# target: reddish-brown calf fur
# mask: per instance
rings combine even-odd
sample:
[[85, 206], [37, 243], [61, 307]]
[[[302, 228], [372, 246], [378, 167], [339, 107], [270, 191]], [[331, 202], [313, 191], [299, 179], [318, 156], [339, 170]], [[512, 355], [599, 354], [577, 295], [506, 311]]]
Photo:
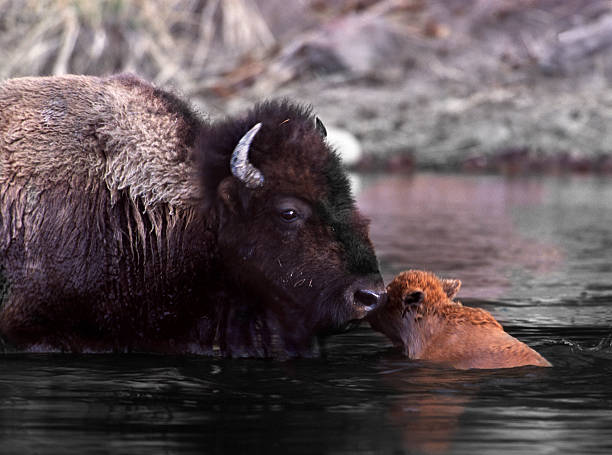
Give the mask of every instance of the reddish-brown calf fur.
[[542, 366], [552, 366], [549, 362], [534, 350], [505, 332], [502, 327], [489, 312], [478, 308], [465, 307], [460, 303], [452, 300], [458, 291], [461, 284], [460, 280], [441, 280], [432, 273], [416, 270], [401, 272], [387, 287], [389, 302], [382, 308], [367, 318], [374, 329], [387, 335], [395, 345], [402, 347], [408, 358], [436, 362], [460, 369], [480, 368], [484, 369], [507, 368], [529, 365]]

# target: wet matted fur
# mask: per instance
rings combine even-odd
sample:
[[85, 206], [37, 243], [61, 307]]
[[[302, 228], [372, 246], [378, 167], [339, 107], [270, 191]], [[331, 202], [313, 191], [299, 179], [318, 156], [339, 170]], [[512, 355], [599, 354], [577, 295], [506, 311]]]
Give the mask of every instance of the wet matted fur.
[[[284, 100], [259, 104], [243, 116], [212, 122], [202, 119], [181, 99], [131, 75], [104, 78], [77, 76], [13, 79], [0, 84], [0, 261], [6, 289], [0, 312], [0, 331], [12, 342], [31, 349], [97, 350], [190, 352], [264, 356], [311, 355], [315, 335], [340, 329], [350, 320], [365, 316], [365, 310], [350, 299], [357, 288], [381, 289], [380, 278], [366, 223], [355, 207], [343, 168], [317, 128], [311, 110]], [[249, 151], [249, 160], [265, 174], [264, 186], [250, 191], [230, 173], [229, 158], [239, 139], [258, 121], [263, 124]], [[287, 201], [302, 208], [298, 222], [287, 226], [279, 215]]]

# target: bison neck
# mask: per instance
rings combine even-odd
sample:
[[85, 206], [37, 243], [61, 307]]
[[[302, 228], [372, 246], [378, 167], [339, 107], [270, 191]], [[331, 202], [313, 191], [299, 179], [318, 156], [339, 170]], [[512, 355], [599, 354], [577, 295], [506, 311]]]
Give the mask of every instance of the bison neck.
[[[194, 336], [201, 341], [199, 349], [217, 355], [233, 357], [287, 358], [294, 357], [311, 357], [317, 353], [316, 341], [311, 332], [300, 328], [289, 330], [283, 314], [279, 314], [265, 297], [257, 297], [240, 285], [226, 282], [211, 299], [205, 316], [199, 318]], [[231, 294], [228, 290], [234, 290]]]

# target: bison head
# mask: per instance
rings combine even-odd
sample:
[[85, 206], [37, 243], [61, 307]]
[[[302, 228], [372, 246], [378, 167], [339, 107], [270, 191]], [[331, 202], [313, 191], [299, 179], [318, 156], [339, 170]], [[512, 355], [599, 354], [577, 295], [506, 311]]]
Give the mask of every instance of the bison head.
[[240, 300], [256, 314], [264, 312], [272, 319], [288, 349], [300, 352], [311, 342], [314, 336], [341, 330], [350, 322], [361, 319], [381, 301], [384, 289], [373, 248], [368, 236], [368, 223], [356, 209], [346, 174], [338, 156], [326, 143], [324, 126], [307, 109], [282, 101], [259, 104], [242, 119], [231, 119], [206, 127], [200, 139], [205, 198], [215, 219], [220, 261], [224, 276]]

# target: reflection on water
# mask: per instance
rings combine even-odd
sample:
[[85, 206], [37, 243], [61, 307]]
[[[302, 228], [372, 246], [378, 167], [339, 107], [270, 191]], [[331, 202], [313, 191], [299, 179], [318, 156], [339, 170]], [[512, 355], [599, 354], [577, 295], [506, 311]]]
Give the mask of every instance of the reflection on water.
[[431, 269], [442, 275], [457, 276], [463, 280], [462, 294], [484, 298], [506, 295], [523, 270], [526, 280], [536, 272], [554, 269], [563, 258], [559, 246], [549, 242], [547, 236], [532, 236], [517, 222], [518, 214], [532, 208], [541, 209], [545, 191], [541, 183], [534, 181], [511, 182], [489, 177], [445, 177], [424, 175], [411, 178], [399, 177], [374, 181], [360, 195], [360, 206], [373, 220], [371, 230], [383, 268], [388, 274], [386, 279], [407, 267]]
[[0, 453], [340, 453], [518, 453], [543, 454], [610, 453], [612, 445], [612, 281], [612, 181], [587, 178], [514, 180], [491, 177], [420, 175], [413, 177], [362, 177], [358, 203], [372, 221], [371, 230], [386, 280], [404, 268], [423, 268], [463, 280], [463, 303], [485, 307], [514, 335], [533, 346], [556, 366], [551, 369], [524, 368], [493, 371], [454, 371], [406, 360], [381, 336], [364, 327], [328, 341], [326, 358], [280, 362], [256, 360], [222, 360], [197, 357], [9, 354], [1, 357], [0, 386]]
[[429, 269], [444, 277], [462, 279], [462, 300], [478, 299], [474, 303], [492, 309], [480, 300], [493, 299], [500, 321], [528, 323], [534, 320], [548, 325], [565, 325], [588, 324], [593, 320], [612, 321], [612, 307], [609, 303], [612, 295], [612, 181], [593, 178], [504, 179], [494, 176], [456, 176], [418, 175], [413, 178], [398, 177], [373, 180], [365, 184], [359, 198], [361, 208], [372, 220], [371, 231], [386, 280], [407, 267]]

